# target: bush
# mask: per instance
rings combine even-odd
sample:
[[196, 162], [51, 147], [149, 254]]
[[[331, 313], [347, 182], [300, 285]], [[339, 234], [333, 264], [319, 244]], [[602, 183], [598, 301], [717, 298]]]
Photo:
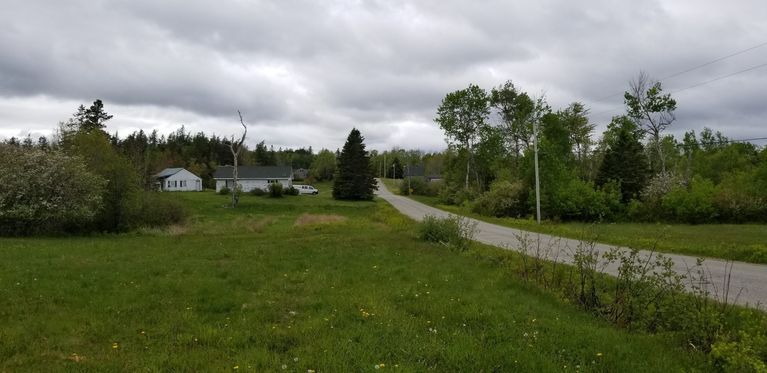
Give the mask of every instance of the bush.
[[294, 196], [298, 196], [299, 194], [299, 193], [298, 189], [297, 189], [291, 185], [291, 186], [286, 189], [285, 188], [284, 194], [287, 195]]
[[[577, 178], [573, 178], [564, 182], [550, 193], [548, 201], [542, 201], [542, 208], [544, 213], [557, 219], [567, 220], [598, 221], [617, 215], [621, 209], [621, 196], [618, 188], [613, 184], [609, 183], [604, 185], [602, 189], [595, 189], [594, 185], [583, 181]], [[534, 203], [535, 193], [531, 191], [529, 199]]]
[[260, 188], [253, 188], [249, 193], [254, 196], [263, 196], [267, 194], [268, 193], [264, 190]]
[[509, 216], [514, 217], [521, 217], [527, 215], [529, 211], [527, 200], [527, 190], [521, 182], [498, 181], [491, 184], [489, 191], [482, 194], [473, 204], [472, 209], [475, 212], [483, 215], [501, 217]]
[[717, 215], [717, 211], [713, 204], [713, 197], [716, 191], [715, 187], [711, 181], [697, 176], [691, 181], [689, 190], [683, 187], [675, 187], [667, 195], [662, 198], [661, 205], [664, 210], [671, 220], [684, 223], [697, 224], [713, 222]]
[[173, 196], [167, 193], [147, 192], [143, 192], [141, 208], [139, 214], [136, 218], [136, 226], [147, 227], [155, 227], [183, 223], [187, 216], [187, 212], [183, 204]]
[[217, 194], [222, 195], [228, 195], [231, 193], [231, 189], [225, 186], [224, 185], [217, 193]]
[[419, 235], [421, 239], [429, 242], [438, 243], [443, 245], [454, 251], [467, 251], [476, 233], [476, 227], [477, 223], [463, 217], [455, 215], [450, 215], [449, 217], [443, 218], [427, 215], [421, 223]]
[[429, 181], [422, 177], [413, 177], [409, 178], [406, 178], [399, 181], [399, 190], [401, 195], [410, 195], [437, 196], [442, 188], [442, 182], [438, 181]]
[[463, 186], [452, 185], [448, 185], [439, 192], [438, 195], [439, 202], [444, 204], [451, 205], [462, 205], [475, 199], [478, 193], [470, 189], [468, 190], [464, 189]]
[[279, 198], [283, 197], [283, 187], [281, 183], [270, 183], [268, 186], [269, 197], [275, 198]]
[[0, 144], [0, 163], [3, 169], [0, 173], [0, 234], [9, 235], [48, 234], [76, 230], [91, 224], [98, 215], [101, 209], [106, 181], [88, 170], [80, 157], [72, 157], [57, 151], [48, 152], [38, 149], [24, 149], [9, 145]]

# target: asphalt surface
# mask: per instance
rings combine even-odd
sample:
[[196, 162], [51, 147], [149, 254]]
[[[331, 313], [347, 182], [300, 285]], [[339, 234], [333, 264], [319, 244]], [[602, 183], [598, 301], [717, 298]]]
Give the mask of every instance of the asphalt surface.
[[[767, 265], [763, 265], [739, 262], [728, 262], [720, 259], [706, 258], [703, 265], [708, 277], [708, 290], [712, 298], [722, 301], [763, 309], [767, 303]], [[573, 260], [573, 253], [581, 242], [577, 240], [520, 230], [488, 223], [474, 219], [466, 218], [477, 224], [477, 233], [474, 240], [509, 250], [522, 251], [522, 247], [528, 247], [528, 254], [543, 257], [548, 260], [571, 264]], [[442, 217], [451, 216], [448, 212], [432, 207], [402, 196], [393, 195], [380, 180], [377, 194], [405, 215], [419, 222], [427, 215]], [[686, 275], [696, 266], [697, 258], [683, 255], [662, 253], [674, 262], [674, 271]], [[608, 274], [617, 275], [619, 265], [601, 263], [598, 268]], [[615, 247], [610, 245], [596, 243], [593, 249], [601, 254]], [[650, 255], [658, 255], [644, 250], [639, 253], [645, 258]], [[526, 241], [528, 245], [523, 245], [520, 240]], [[689, 291], [691, 286], [685, 281]]]

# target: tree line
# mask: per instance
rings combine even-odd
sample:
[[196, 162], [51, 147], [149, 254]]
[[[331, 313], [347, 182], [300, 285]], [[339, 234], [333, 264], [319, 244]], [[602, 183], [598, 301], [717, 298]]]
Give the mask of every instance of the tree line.
[[661, 221], [695, 223], [767, 221], [767, 151], [747, 142], [732, 141], [721, 133], [704, 127], [700, 132], [688, 131], [680, 140], [665, 132], [675, 121], [676, 100], [663, 91], [662, 85], [642, 73], [632, 81], [624, 95], [626, 113], [614, 116], [599, 139], [595, 135], [595, 126], [588, 118], [589, 111], [582, 103], [574, 102], [562, 109], [552, 110], [544, 96], [534, 97], [508, 81], [489, 90], [473, 85], [447, 94], [436, 111], [435, 121], [445, 133], [448, 149], [438, 154], [415, 154], [393, 151], [386, 165], [391, 176], [393, 162], [406, 159], [409, 164], [431, 164], [431, 168], [439, 168], [444, 183], [437, 188], [424, 189], [427, 193], [438, 194], [443, 203], [469, 205], [475, 212], [496, 216], [528, 217], [535, 214], [535, 147], [538, 153], [542, 216], [547, 219], [590, 221]]
[[[105, 110], [102, 100], [96, 100], [88, 107], [81, 105], [72, 117], [60, 123], [56, 135], [51, 139], [40, 137], [35, 141], [29, 136], [23, 139], [11, 138], [0, 143], [0, 162], [4, 168], [0, 176], [0, 185], [4, 186], [0, 192], [0, 234], [19, 234], [103, 232], [119, 232], [142, 226], [166, 225], [182, 221], [185, 215], [182, 206], [174, 200], [149, 191], [154, 188], [153, 175], [167, 167], [183, 167], [199, 175], [207, 188], [214, 188], [213, 173], [218, 165], [234, 164], [227, 138], [200, 132], [193, 134], [182, 127], [166, 136], [154, 131], [148, 134], [141, 129], [123, 138], [105, 131], [107, 122], [114, 117]], [[261, 140], [252, 151], [246, 147], [239, 154], [238, 163], [242, 165], [277, 165], [311, 169], [310, 181], [331, 180], [336, 172], [336, 152], [324, 149], [315, 155], [311, 147], [294, 149], [274, 149]]]

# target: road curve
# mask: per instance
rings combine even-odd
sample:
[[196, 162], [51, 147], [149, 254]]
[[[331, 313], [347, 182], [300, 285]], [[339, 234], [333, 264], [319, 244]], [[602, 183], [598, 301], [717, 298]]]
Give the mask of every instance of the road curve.
[[[731, 303], [763, 309], [767, 301], [767, 265], [738, 262], [728, 262], [720, 259], [706, 258], [704, 265], [710, 278], [709, 290], [712, 294], [712, 298], [722, 301], [725, 297], [722, 290], [729, 278], [729, 293], [726, 300]], [[580, 244], [578, 240], [525, 231], [467, 218], [477, 224], [476, 241], [510, 250], [520, 251], [520, 238], [528, 240], [528, 248], [540, 247], [548, 260], [569, 263], [573, 262], [572, 252]], [[392, 194], [379, 179], [377, 195], [388, 202], [406, 216], [418, 221], [429, 215], [440, 217], [451, 216], [448, 212], [429, 206], [405, 197]], [[695, 266], [697, 258], [678, 254], [662, 253], [674, 261], [674, 270], [682, 274], [688, 274], [688, 269]], [[619, 267], [615, 264], [604, 266], [604, 273], [616, 275]], [[600, 254], [615, 247], [598, 243], [594, 247]], [[651, 255], [650, 251], [640, 251], [641, 255]]]

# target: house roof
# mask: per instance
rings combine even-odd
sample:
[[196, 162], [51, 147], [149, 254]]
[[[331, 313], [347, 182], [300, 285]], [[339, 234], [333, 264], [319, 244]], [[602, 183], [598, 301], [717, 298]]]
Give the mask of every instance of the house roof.
[[163, 179], [173, 175], [177, 173], [182, 170], [184, 169], [182, 168], [167, 168], [154, 175], [155, 177], [159, 179]]
[[[292, 174], [292, 167], [286, 166], [238, 166], [238, 179], [282, 179], [291, 178]], [[229, 179], [233, 178], [233, 166], [218, 166], [213, 175], [213, 179]]]

